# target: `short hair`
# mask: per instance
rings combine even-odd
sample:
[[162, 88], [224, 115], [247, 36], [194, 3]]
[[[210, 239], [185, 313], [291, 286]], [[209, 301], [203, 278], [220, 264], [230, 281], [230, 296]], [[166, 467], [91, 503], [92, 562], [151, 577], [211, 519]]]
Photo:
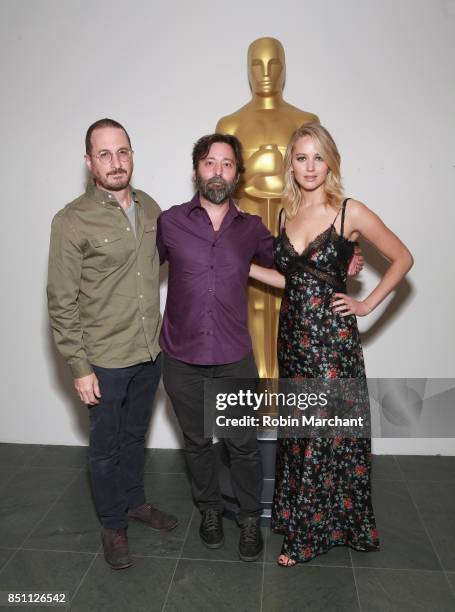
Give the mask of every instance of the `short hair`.
[[212, 145], [216, 143], [224, 143], [229, 145], [233, 150], [236, 164], [237, 174], [242, 174], [245, 170], [243, 158], [243, 150], [240, 141], [234, 136], [229, 134], [213, 133], [200, 138], [194, 145], [192, 153], [193, 169], [196, 171], [201, 160], [206, 158]]
[[131, 141], [129, 136], [125, 128], [118, 122], [112, 119], [108, 118], [104, 118], [97, 121], [90, 125], [87, 131], [85, 139], [85, 146], [87, 154], [91, 154], [92, 148], [91, 137], [94, 130], [101, 128], [110, 127], [115, 128], [122, 129], [125, 133], [127, 137], [130, 148], [131, 148]]

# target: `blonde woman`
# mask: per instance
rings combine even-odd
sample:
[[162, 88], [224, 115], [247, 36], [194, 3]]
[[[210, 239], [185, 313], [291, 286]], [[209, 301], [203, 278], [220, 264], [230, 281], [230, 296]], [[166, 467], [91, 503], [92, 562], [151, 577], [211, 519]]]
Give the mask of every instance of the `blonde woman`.
[[[363, 354], [355, 316], [366, 316], [383, 301], [411, 268], [413, 260], [407, 248], [377, 215], [360, 202], [344, 196], [340, 174], [340, 156], [332, 137], [323, 126], [312, 123], [297, 129], [292, 136], [285, 155], [285, 188], [282, 199], [284, 208], [280, 221], [280, 233], [275, 242], [277, 271], [253, 265], [250, 274], [253, 278], [285, 290], [281, 306], [277, 349], [281, 378], [365, 378]], [[361, 551], [378, 550], [379, 542], [371, 500], [370, 483], [370, 440], [366, 438], [283, 438], [278, 441], [275, 488], [271, 529], [285, 536], [278, 564], [288, 567], [311, 559], [337, 545], [345, 545]], [[381, 280], [365, 299], [358, 300], [346, 294], [346, 278], [348, 263], [353, 253], [355, 240], [361, 235], [389, 260], [390, 265]]]

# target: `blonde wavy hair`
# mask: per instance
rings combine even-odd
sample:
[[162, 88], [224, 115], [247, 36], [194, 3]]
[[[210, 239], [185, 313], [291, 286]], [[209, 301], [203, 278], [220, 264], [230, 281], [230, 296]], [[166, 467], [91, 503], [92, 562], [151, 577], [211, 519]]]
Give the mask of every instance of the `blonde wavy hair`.
[[340, 171], [340, 155], [336, 145], [329, 132], [324, 127], [317, 123], [307, 123], [296, 129], [292, 135], [288, 144], [284, 158], [284, 180], [285, 184], [282, 196], [282, 203], [287, 218], [292, 218], [297, 212], [301, 198], [301, 194], [300, 187], [296, 180], [292, 171], [292, 158], [296, 142], [302, 137], [307, 136], [313, 139], [323, 160], [327, 163], [329, 169], [324, 186], [328, 204], [337, 209], [341, 205], [344, 195]]

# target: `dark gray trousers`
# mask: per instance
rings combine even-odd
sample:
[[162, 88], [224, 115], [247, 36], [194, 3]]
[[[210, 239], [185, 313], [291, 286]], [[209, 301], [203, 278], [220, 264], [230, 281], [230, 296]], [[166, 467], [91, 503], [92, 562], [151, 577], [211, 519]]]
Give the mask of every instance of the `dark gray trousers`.
[[[175, 359], [163, 352], [163, 380], [165, 388], [171, 400], [184, 437], [184, 452], [187, 464], [192, 480], [192, 493], [195, 501], [201, 511], [212, 508], [223, 512], [223, 503], [220, 488], [215, 449], [211, 438], [204, 438], [204, 381], [213, 379], [244, 378], [254, 379], [258, 377], [257, 368], [252, 354], [237, 362], [215, 366], [193, 365]], [[239, 521], [248, 516], [261, 516], [261, 497], [263, 482], [262, 461], [255, 432], [245, 431], [245, 435], [234, 439], [225, 438], [221, 441], [225, 446], [230, 459], [232, 487], [240, 506]]]

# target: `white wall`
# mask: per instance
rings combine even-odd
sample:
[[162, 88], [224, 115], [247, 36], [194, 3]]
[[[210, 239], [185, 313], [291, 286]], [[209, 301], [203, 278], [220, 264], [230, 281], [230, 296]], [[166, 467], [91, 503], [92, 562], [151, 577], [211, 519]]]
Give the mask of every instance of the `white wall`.
[[[316, 2], [287, 0], [276, 3], [253, 0], [241, 4], [196, 0], [188, 2], [96, 0], [2, 0], [0, 7], [0, 56], [2, 75], [0, 110], [2, 145], [0, 149], [3, 192], [2, 253], [2, 368], [1, 441], [81, 445], [87, 442], [87, 411], [74, 400], [69, 372], [53, 348], [46, 315], [45, 284], [49, 226], [54, 213], [84, 189], [83, 138], [89, 123], [103, 116], [114, 117], [128, 127], [135, 151], [135, 184], [153, 195], [164, 209], [192, 196], [190, 150], [197, 137], [213, 130], [218, 118], [242, 106], [250, 97], [245, 68], [247, 44], [259, 36], [275, 36], [283, 42], [287, 58], [286, 99], [300, 108], [317, 113], [333, 134], [342, 153], [346, 192], [373, 207], [414, 252], [416, 263], [395, 305], [399, 308], [374, 325], [380, 313], [360, 322], [365, 335], [365, 354], [369, 376], [454, 377], [454, 305], [453, 270], [455, 134], [454, 107], [455, 8], [453, 0], [353, 0]], [[172, 415], [161, 391], [148, 445], [171, 448], [180, 445]], [[376, 440], [375, 452], [454, 452], [453, 440]], [[377, 276], [368, 268], [361, 279], [368, 288]]]

